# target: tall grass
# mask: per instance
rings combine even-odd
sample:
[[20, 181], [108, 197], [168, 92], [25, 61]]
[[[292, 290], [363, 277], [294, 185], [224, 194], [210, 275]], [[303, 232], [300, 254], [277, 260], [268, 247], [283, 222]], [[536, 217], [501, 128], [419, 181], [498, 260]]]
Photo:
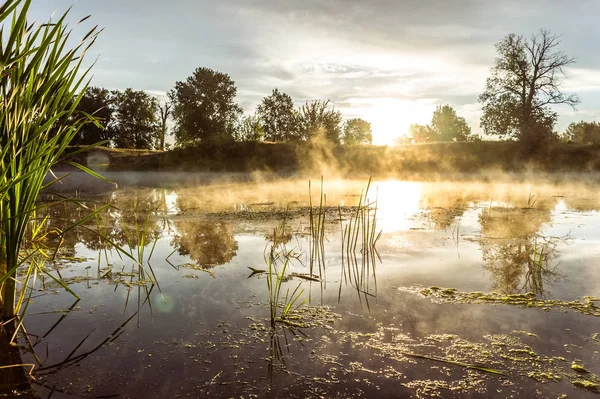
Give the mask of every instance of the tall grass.
[[[89, 69], [81, 68], [85, 53], [94, 42], [99, 32], [96, 27], [90, 30], [74, 49], [68, 47], [70, 32], [66, 24], [67, 11], [56, 20], [40, 25], [28, 24], [27, 16], [32, 0], [5, 0], [0, 9], [0, 62], [2, 66], [0, 73], [0, 308], [3, 317], [13, 317], [18, 311], [16, 273], [20, 266], [27, 265], [30, 270], [38, 265], [20, 253], [28, 226], [32, 217], [40, 191], [56, 181], [45, 184], [44, 180], [53, 165], [60, 160], [67, 146], [83, 125], [94, 121], [93, 116], [76, 114], [76, 109], [87, 86]], [[83, 170], [94, 173], [81, 166]]]

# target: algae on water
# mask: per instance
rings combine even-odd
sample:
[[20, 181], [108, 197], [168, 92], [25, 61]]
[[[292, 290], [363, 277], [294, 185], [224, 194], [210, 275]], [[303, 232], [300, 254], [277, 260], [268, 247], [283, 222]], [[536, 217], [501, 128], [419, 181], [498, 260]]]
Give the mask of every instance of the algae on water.
[[454, 288], [445, 288], [433, 287], [425, 288], [412, 286], [410, 287], [400, 287], [399, 290], [406, 292], [414, 293], [441, 303], [482, 304], [503, 304], [531, 308], [539, 308], [546, 311], [555, 310], [571, 310], [586, 315], [600, 317], [600, 306], [596, 303], [600, 301], [600, 297], [585, 296], [579, 301], [566, 301], [554, 299], [540, 299], [532, 292], [521, 294], [510, 294], [504, 295], [496, 293], [470, 292], [462, 292], [458, 291]]

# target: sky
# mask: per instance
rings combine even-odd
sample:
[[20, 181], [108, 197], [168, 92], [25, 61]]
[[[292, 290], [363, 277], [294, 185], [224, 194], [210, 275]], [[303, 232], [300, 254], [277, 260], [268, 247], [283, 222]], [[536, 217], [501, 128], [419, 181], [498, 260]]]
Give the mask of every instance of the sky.
[[564, 106], [555, 110], [560, 114], [557, 130], [562, 132], [570, 122], [600, 120], [600, 23], [600, 0], [326, 0], [169, 0], [33, 0], [31, 19], [41, 22], [73, 5], [69, 19], [74, 23], [87, 14], [93, 15], [83, 26], [74, 27], [74, 34], [81, 36], [96, 23], [104, 30], [88, 56], [97, 63], [93, 67], [93, 85], [122, 90], [129, 87], [160, 96], [172, 89], [176, 81], [184, 81], [197, 67], [206, 67], [229, 74], [238, 89], [238, 102], [248, 114], [253, 113], [261, 100], [276, 88], [291, 95], [296, 105], [315, 99], [327, 100], [347, 118], [360, 117], [372, 123], [374, 144], [391, 144], [397, 137], [406, 134], [411, 123], [428, 124], [435, 106], [449, 104], [468, 122], [474, 133], [482, 134], [479, 122], [482, 106], [477, 102], [496, 56], [494, 45], [511, 32], [529, 37], [544, 28], [561, 37], [560, 50], [577, 60], [566, 70], [565, 91], [579, 94], [581, 101], [576, 111]]

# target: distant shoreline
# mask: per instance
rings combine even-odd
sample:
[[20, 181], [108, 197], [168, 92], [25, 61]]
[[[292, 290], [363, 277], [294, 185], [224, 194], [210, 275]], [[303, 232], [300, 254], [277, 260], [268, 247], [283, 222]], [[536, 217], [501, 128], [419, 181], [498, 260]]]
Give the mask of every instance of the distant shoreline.
[[[246, 173], [257, 172], [282, 176], [323, 174], [344, 177], [365, 176], [416, 179], [455, 174], [524, 173], [583, 173], [600, 172], [600, 145], [578, 145], [559, 143], [551, 143], [528, 152], [517, 142], [482, 142], [469, 142], [434, 143], [391, 147], [383, 146], [338, 146], [327, 144], [304, 143], [300, 144], [252, 142], [194, 147], [164, 151], [123, 150], [98, 147], [76, 156], [75, 161], [100, 172], [132, 171], [165, 172], [213, 172]], [[66, 165], [57, 165], [56, 170], [70, 170]]]

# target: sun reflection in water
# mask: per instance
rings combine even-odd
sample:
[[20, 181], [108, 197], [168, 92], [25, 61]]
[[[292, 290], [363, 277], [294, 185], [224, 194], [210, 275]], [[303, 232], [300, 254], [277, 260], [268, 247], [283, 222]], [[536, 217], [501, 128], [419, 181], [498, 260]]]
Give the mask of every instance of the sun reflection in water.
[[165, 201], [167, 212], [168, 215], [176, 214], [180, 211], [177, 204], [178, 194], [173, 191], [165, 195]]
[[417, 182], [397, 181], [385, 181], [375, 183], [369, 193], [369, 201], [378, 200], [377, 219], [378, 227], [385, 232], [391, 232], [406, 231], [414, 226], [413, 216], [422, 211], [420, 204], [422, 196], [423, 187], [422, 183]]

